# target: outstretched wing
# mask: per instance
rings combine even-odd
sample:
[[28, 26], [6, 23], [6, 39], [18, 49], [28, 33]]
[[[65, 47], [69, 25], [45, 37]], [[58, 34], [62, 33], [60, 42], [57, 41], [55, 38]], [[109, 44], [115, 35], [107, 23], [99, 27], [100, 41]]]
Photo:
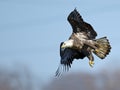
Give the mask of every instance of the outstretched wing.
[[68, 18], [67, 18], [73, 29], [73, 31], [74, 33], [79, 32], [85, 32], [90, 39], [94, 39], [97, 35], [97, 34], [91, 25], [85, 22], [84, 21], [79, 13], [75, 8], [74, 11], [73, 11], [69, 14]]
[[57, 70], [56, 72], [56, 76], [59, 76], [63, 73], [62, 72], [66, 71], [65, 72], [69, 70], [69, 68], [71, 68], [72, 61], [75, 59], [79, 59], [79, 58], [83, 59], [85, 56], [83, 53], [77, 50], [69, 48], [63, 49], [65, 50], [61, 49], [61, 45], [64, 43], [62, 42], [60, 46], [60, 54], [61, 58], [60, 65]]

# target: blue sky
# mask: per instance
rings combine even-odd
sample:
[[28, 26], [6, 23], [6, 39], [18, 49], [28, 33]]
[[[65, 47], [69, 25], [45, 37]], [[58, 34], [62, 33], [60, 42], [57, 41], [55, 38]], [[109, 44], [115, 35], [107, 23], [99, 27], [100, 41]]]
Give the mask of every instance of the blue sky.
[[101, 69], [107, 69], [109, 65], [110, 66], [113, 66], [120, 65], [119, 59], [119, 51], [120, 41], [119, 43], [120, 37], [120, 30], [119, 32], [120, 26], [120, 1], [118, 0], [79, 0], [40, 0], [0, 0], [0, 63], [1, 67], [10, 68], [12, 69], [19, 68], [18, 66], [27, 66], [35, 75], [40, 77], [44, 81], [53, 76], [59, 64], [60, 57], [59, 54], [59, 45], [61, 41], [63, 41], [67, 40], [70, 35], [71, 35], [72, 29], [70, 25], [67, 20], [67, 17], [70, 12], [76, 8], [80, 13], [85, 21], [91, 24], [98, 34], [98, 38], [105, 36], [109, 38], [112, 48], [110, 55], [104, 60], [104, 61], [95, 56], [95, 63], [94, 68], [90, 68], [88, 64], [88, 60], [86, 57], [84, 60], [74, 61], [73, 65], [72, 66], [71, 71], [82, 71], [93, 72], [98, 71]]

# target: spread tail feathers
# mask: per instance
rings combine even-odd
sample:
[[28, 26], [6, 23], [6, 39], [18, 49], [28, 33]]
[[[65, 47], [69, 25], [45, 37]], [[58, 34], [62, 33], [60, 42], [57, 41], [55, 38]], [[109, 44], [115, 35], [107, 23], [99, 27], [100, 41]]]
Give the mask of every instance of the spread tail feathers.
[[96, 42], [95, 46], [98, 47], [92, 52], [95, 54], [100, 58], [103, 59], [107, 56], [105, 55], [108, 55], [110, 51], [111, 47], [109, 42], [107, 38], [108, 37], [101, 37], [103, 38], [96, 39], [95, 42]]

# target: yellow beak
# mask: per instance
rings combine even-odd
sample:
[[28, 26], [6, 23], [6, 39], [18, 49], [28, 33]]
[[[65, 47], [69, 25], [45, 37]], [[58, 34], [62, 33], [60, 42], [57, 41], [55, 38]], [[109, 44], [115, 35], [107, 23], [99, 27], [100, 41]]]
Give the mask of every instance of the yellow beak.
[[65, 49], [66, 48], [64, 44], [60, 47], [63, 49]]

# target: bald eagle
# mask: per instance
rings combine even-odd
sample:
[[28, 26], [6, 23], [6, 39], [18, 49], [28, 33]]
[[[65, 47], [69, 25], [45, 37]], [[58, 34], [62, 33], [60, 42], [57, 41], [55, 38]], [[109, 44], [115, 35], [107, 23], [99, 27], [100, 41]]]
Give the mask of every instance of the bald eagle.
[[92, 68], [94, 64], [94, 58], [92, 53], [93, 53], [99, 57], [99, 58], [103, 59], [109, 54], [111, 47], [109, 42], [107, 38], [108, 37], [104, 37], [97, 39], [95, 39], [97, 35], [96, 31], [95, 31], [91, 25], [84, 21], [79, 13], [75, 8], [69, 15], [67, 19], [70, 24], [71, 24], [73, 31], [71, 35], [67, 41], [63, 42], [61, 42], [60, 47], [60, 54], [61, 58], [60, 65], [57, 70], [56, 72], [56, 76], [57, 76], [61, 75], [63, 71], [68, 71], [71, 66], [72, 63], [74, 59], [82, 59], [86, 57], [89, 59], [89, 64]]

